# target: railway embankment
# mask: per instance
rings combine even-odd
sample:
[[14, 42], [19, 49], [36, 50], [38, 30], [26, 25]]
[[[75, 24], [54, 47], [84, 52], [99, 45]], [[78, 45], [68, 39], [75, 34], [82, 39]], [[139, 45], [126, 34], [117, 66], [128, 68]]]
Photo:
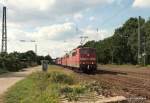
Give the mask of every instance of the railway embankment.
[[96, 81], [88, 81], [88, 79], [85, 79], [87, 76], [85, 78], [81, 78], [81, 74], [82, 76], [84, 74], [77, 73], [71, 70], [64, 68], [56, 66], [50, 66], [48, 72], [40, 72], [34, 73], [29, 76], [25, 79], [19, 82], [9, 89], [6, 93], [4, 97], [4, 99], [5, 103], [15, 103], [19, 102], [26, 103], [51, 103], [72, 103], [70, 102], [77, 103], [82, 103], [86, 102], [93, 103], [103, 103], [103, 101], [107, 101], [108, 103], [114, 101], [112, 102], [119, 101], [124, 101], [127, 99], [123, 96], [121, 96], [110, 91], [110, 89], [106, 86], [108, 85], [105, 86], [100, 83]]

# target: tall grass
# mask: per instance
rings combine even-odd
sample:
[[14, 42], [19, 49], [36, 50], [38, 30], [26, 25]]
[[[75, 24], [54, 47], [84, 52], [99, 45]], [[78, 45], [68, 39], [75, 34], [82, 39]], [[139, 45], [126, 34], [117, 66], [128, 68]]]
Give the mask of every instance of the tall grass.
[[78, 98], [80, 94], [84, 94], [87, 89], [86, 88], [86, 87], [81, 85], [80, 83], [76, 82], [72, 76], [64, 74], [64, 73], [54, 71], [49, 73], [38, 72], [31, 75], [26, 79], [22, 81], [17, 83], [16, 85], [9, 89], [10, 90], [6, 93], [5, 100], [4, 98], [5, 103], [59, 103], [60, 101], [60, 97], [62, 97], [66, 98], [70, 101], [74, 101], [79, 99]]

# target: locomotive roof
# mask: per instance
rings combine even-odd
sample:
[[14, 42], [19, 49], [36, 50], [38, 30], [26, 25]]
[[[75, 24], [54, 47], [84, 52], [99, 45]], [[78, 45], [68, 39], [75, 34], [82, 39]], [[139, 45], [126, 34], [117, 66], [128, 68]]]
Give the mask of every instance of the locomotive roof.
[[86, 47], [81, 47], [79, 48], [76, 49], [94, 49], [96, 48]]
[[80, 47], [76, 48], [65, 54], [63, 57], [59, 58], [60, 59], [67, 56], [73, 52], [74, 50], [79, 49], [92, 49], [97, 50], [95, 48], [89, 47]]

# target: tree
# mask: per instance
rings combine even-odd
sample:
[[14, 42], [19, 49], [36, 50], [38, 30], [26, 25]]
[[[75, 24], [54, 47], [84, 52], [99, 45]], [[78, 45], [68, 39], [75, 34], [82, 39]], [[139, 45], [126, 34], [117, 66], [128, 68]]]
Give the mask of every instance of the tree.
[[144, 30], [145, 30], [146, 44], [146, 48], [147, 60], [146, 58], [147, 64], [150, 64], [150, 17], [149, 19], [145, 24]]
[[[138, 47], [138, 19], [136, 18], [130, 18], [120, 27], [116, 29], [113, 36], [105, 39], [103, 40], [97, 41], [99, 42], [91, 41], [87, 42], [84, 46], [86, 46], [93, 47], [97, 49], [97, 55], [99, 64], [100, 63], [111, 63], [124, 64], [128, 63], [135, 64], [137, 63]], [[145, 28], [143, 28], [143, 25], [145, 25], [145, 21], [142, 17], [140, 20], [141, 27], [141, 45], [147, 36], [146, 42], [147, 40], [147, 45], [149, 45], [150, 43], [150, 20], [148, 21], [147, 22]], [[142, 45], [141, 47], [141, 54], [142, 54], [144, 50]], [[150, 54], [150, 48], [148, 47], [147, 48]], [[149, 54], [148, 56], [150, 56]], [[145, 35], [146, 33], [146, 36]]]
[[46, 55], [48, 56], [45, 56], [45, 60], [48, 60], [50, 62], [48, 63], [53, 63], [52, 59], [50, 55]]

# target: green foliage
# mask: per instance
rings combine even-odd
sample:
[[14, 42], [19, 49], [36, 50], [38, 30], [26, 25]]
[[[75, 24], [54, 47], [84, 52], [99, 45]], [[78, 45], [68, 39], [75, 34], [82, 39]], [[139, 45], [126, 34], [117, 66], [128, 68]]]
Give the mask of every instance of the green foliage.
[[58, 72], [54, 72], [50, 74], [49, 77], [50, 77], [52, 82], [56, 83], [60, 83], [69, 84], [70, 85], [74, 83], [73, 77], [63, 74], [65, 73]]
[[64, 97], [68, 99], [68, 101], [77, 101], [79, 98], [80, 94], [85, 94], [83, 93], [87, 92], [88, 88], [87, 88], [83, 85], [79, 85], [71, 86], [67, 85], [69, 86], [65, 86], [60, 89], [62, 95], [66, 96]]
[[46, 55], [48, 56], [45, 56], [45, 60], [46, 60], [50, 61], [48, 62], [52, 64], [53, 60], [52, 62], [52, 59], [50, 55]]
[[45, 55], [47, 56], [37, 56], [37, 58], [36, 59], [38, 64], [41, 65], [41, 60], [48, 60], [50, 64], [53, 64], [53, 61], [51, 56], [49, 55]]
[[11, 55], [7, 54], [0, 54], [0, 62], [1, 60], [0, 64], [0, 68], [5, 69], [7, 69], [9, 71], [18, 71], [21, 67], [21, 63], [20, 62], [14, 55], [10, 54]]
[[[106, 64], [108, 63], [125, 64], [137, 64], [138, 48], [138, 19], [136, 18], [130, 18], [130, 19], [126, 21], [123, 25], [115, 30], [114, 35], [110, 37], [103, 40], [97, 41], [91, 41], [87, 42], [84, 46], [91, 47], [93, 47], [97, 49], [97, 61], [100, 63]], [[144, 51], [144, 45], [142, 42], [145, 41], [146, 41], [146, 45], [147, 63], [148, 65], [150, 62], [150, 26], [150, 18], [149, 20], [145, 22], [145, 21], [142, 17], [140, 20], [141, 28], [141, 45], [141, 55]]]
[[43, 57], [45, 56], [38, 56], [32, 51], [28, 51], [24, 53], [20, 53], [16, 52], [8, 54], [6, 53], [1, 53], [0, 56], [0, 68], [4, 70], [13, 71], [18, 71], [22, 69], [23, 68], [31, 67], [32, 66], [36, 66], [37, 64], [41, 64], [41, 60], [46, 59], [47, 59], [51, 62], [52, 62], [52, 58], [49, 56]]
[[0, 68], [0, 74], [5, 73], [9, 72], [7, 71], [9, 70], [3, 69]]
[[86, 86], [78, 84], [73, 80], [72, 76], [60, 72], [56, 72], [56, 71], [54, 72], [46, 73], [42, 72], [34, 73], [31, 75], [26, 79], [19, 82], [11, 88], [9, 90], [6, 94], [4, 99], [5, 103], [59, 103], [61, 97], [63, 96], [69, 100], [71, 101], [76, 100], [78, 100], [78, 98], [80, 94], [84, 94], [87, 89]]
[[45, 59], [44, 56], [37, 56], [36, 60], [37, 58], [37, 64], [40, 65], [41, 65], [41, 60], [44, 60]]

